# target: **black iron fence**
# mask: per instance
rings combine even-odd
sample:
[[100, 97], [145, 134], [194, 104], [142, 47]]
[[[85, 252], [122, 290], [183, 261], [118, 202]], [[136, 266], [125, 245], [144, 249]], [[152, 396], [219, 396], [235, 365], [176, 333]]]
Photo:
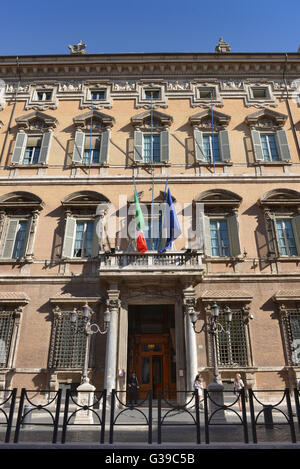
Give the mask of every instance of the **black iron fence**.
[[[22, 388], [21, 393], [17, 398], [17, 389], [0, 392], [0, 443], [19, 443], [22, 435], [30, 434], [34, 443], [35, 432], [39, 432], [39, 440], [47, 435], [52, 443], [66, 443], [68, 434], [77, 432], [77, 442], [87, 442], [90, 435], [97, 444], [133, 443], [140, 442], [150, 445], [154, 442], [159, 444], [177, 442], [200, 445], [204, 443], [208, 445], [215, 442], [255, 443], [277, 442], [292, 443], [300, 443], [300, 405], [299, 390], [286, 389], [282, 391], [242, 390], [239, 396], [235, 396], [229, 391], [222, 391], [222, 400], [217, 392], [204, 389], [203, 399], [199, 400], [199, 396], [192, 391], [188, 392], [158, 390], [158, 399], [154, 401], [152, 391], [147, 392], [134, 405], [127, 401], [127, 391], [113, 390], [108, 397], [106, 390], [97, 390], [81, 394], [67, 390], [65, 402], [61, 400], [62, 395], [61, 391], [33, 391]], [[51, 430], [44, 433], [38, 430], [43, 425]], [[85, 432], [86, 428], [92, 432]]]

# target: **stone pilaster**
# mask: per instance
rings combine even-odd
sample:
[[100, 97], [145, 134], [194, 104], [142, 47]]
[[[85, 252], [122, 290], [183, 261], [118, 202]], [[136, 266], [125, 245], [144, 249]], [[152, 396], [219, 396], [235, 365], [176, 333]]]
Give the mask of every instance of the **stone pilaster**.
[[195, 291], [193, 287], [189, 286], [183, 290], [184, 319], [185, 329], [186, 351], [186, 387], [188, 391], [193, 390], [193, 386], [194, 380], [198, 370], [197, 357], [196, 335], [193, 329], [191, 318], [191, 314], [193, 314], [195, 310]]
[[107, 391], [108, 395], [110, 395], [112, 390], [116, 387], [117, 359], [118, 330], [120, 302], [119, 298], [120, 292], [114, 284], [111, 289], [107, 290], [107, 306], [109, 310], [110, 314], [110, 322], [107, 336], [106, 357], [104, 387]]

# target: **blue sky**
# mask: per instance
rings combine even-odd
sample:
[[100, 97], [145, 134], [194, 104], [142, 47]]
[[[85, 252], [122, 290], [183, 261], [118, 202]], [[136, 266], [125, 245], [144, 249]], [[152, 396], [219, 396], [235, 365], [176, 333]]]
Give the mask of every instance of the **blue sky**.
[[77, 43], [81, 40], [86, 43], [88, 53], [174, 52], [213, 52], [220, 36], [230, 43], [232, 52], [296, 52], [300, 44], [299, 24], [300, 12], [300, 0], [252, 0], [248, 1], [238, 0], [197, 0], [152, 0], [147, 3], [140, 0], [113, 0], [107, 1], [97, 0], [54, 0], [50, 1], [32, 0], [24, 1], [2, 2], [0, 10], [1, 18], [1, 38], [0, 55], [61, 54], [69, 54], [68, 45]]

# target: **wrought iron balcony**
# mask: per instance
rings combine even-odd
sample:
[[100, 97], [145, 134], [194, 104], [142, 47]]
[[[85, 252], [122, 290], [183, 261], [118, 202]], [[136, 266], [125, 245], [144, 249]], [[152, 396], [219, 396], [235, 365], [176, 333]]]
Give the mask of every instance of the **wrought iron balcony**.
[[139, 275], [148, 276], [165, 275], [192, 276], [198, 276], [202, 277], [202, 254], [197, 251], [187, 250], [185, 251], [168, 252], [161, 254], [153, 251], [149, 251], [143, 254], [139, 253], [117, 252], [106, 252], [100, 254], [100, 259], [99, 276], [130, 276]]

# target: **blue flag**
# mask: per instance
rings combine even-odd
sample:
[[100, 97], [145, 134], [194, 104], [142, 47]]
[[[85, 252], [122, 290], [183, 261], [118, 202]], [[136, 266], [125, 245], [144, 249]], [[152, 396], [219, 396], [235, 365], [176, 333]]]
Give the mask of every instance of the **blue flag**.
[[161, 253], [172, 247], [172, 242], [180, 236], [181, 232], [180, 226], [177, 217], [174, 205], [172, 199], [171, 194], [169, 189], [168, 188], [167, 199], [167, 203], [169, 207], [165, 214], [163, 215], [168, 218], [164, 220], [163, 221], [163, 225], [167, 227], [168, 236], [165, 247], [160, 251]]

